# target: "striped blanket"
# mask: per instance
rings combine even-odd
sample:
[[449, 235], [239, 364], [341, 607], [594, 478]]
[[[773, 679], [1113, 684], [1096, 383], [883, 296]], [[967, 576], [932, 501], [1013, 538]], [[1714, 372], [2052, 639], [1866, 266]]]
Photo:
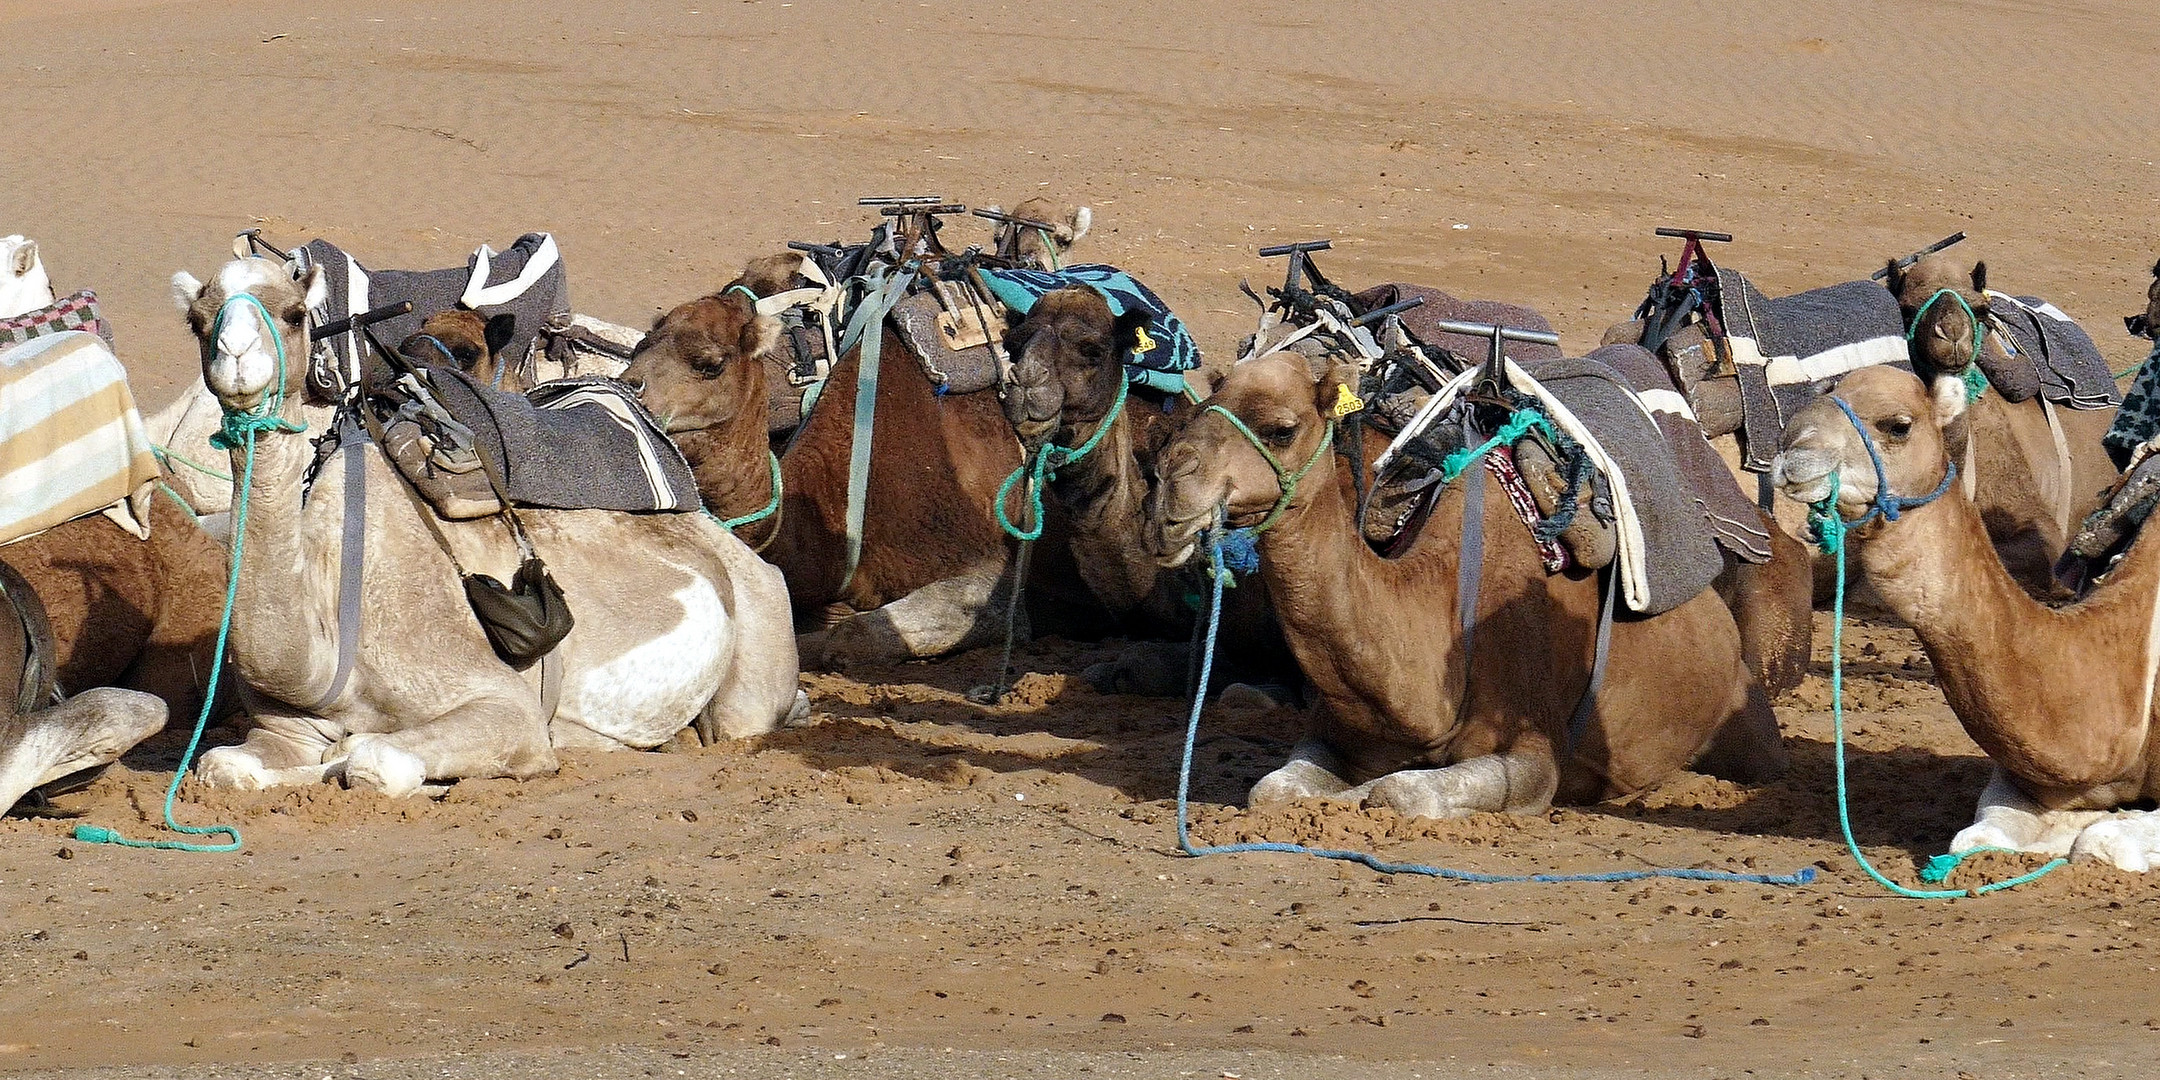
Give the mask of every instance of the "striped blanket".
[[119, 361], [95, 332], [70, 331], [41, 336], [0, 353], [0, 543], [10, 542], [76, 518], [121, 504], [161, 474]]

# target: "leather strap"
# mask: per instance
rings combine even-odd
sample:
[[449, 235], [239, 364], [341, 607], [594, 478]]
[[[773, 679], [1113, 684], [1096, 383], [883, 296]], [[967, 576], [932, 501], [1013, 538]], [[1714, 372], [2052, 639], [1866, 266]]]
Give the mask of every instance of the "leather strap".
[[366, 503], [365, 448], [371, 440], [349, 409], [341, 410], [337, 421], [338, 450], [344, 461], [344, 503], [340, 543], [340, 573], [337, 622], [337, 663], [333, 680], [325, 694], [306, 709], [319, 715], [343, 694], [355, 664], [360, 630], [360, 602], [364, 581], [364, 551]]

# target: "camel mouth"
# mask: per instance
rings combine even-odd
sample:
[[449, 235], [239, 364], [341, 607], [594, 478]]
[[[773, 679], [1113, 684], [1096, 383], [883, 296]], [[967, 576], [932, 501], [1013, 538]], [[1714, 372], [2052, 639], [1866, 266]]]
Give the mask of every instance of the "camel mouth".
[[1830, 493], [1830, 478], [1836, 470], [1836, 462], [1829, 454], [1808, 448], [1796, 447], [1777, 454], [1772, 463], [1772, 483], [1788, 497], [1800, 502], [1811, 504], [1828, 497]]

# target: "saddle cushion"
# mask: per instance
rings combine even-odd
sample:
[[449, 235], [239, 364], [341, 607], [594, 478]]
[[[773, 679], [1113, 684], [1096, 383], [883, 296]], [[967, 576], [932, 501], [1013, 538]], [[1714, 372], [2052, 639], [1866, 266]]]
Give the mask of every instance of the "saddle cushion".
[[[1414, 298], [1422, 298], [1424, 302], [1397, 315], [1404, 327], [1421, 345], [1447, 350], [1469, 363], [1483, 362], [1490, 354], [1490, 338], [1452, 333], [1439, 329], [1437, 324], [1444, 321], [1467, 322], [1552, 332], [1550, 322], [1536, 310], [1499, 301], [1461, 299], [1437, 289], [1406, 283], [1388, 283], [1354, 294], [1358, 308], [1369, 311]], [[1520, 363], [1561, 357], [1560, 348], [1535, 342], [1503, 340], [1503, 355]]]
[[119, 360], [96, 333], [76, 330], [43, 334], [0, 353], [0, 544], [127, 501], [161, 474]]
[[2051, 402], [2079, 409], [2102, 409], [2122, 403], [2111, 369], [2090, 336], [2061, 310], [2036, 297], [2016, 297], [1989, 291], [1990, 306], [1999, 329], [2008, 335], [2016, 354], [2000, 361], [1991, 353], [1983, 353], [1980, 363], [1990, 382], [2005, 399], [2016, 403], [2042, 393]]
[[703, 506], [688, 464], [628, 385], [609, 378], [590, 376], [544, 382], [526, 396], [494, 390], [454, 367], [436, 366], [427, 369], [436, 400], [460, 423], [471, 429], [476, 447], [514, 505], [558, 509], [602, 509], [633, 512], [698, 510]]
[[[978, 344], [956, 349], [954, 340], [945, 332], [950, 322], [940, 322], [944, 309], [935, 295], [928, 292], [919, 292], [898, 300], [888, 317], [917, 358], [931, 382], [941, 393], [958, 394], [972, 393], [997, 386], [1000, 374], [996, 357], [987, 345]], [[992, 341], [1003, 338], [1002, 316], [995, 301], [983, 302], [981, 315], [988, 323]], [[957, 320], [962, 329], [974, 329], [979, 338], [981, 330], [973, 326], [973, 315], [963, 307]], [[798, 400], [801, 393], [800, 387], [791, 387]]]

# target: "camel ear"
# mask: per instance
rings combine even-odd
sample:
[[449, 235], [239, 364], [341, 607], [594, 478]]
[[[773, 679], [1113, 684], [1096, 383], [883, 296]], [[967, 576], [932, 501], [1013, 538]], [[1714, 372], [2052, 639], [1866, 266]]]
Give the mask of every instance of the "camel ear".
[[1986, 289], [1987, 268], [1984, 260], [1975, 264], [1971, 274], [1972, 286], [1976, 292], [1985, 293]]
[[742, 357], [747, 360], [763, 357], [777, 346], [782, 327], [779, 319], [775, 316], [759, 313], [755, 304], [744, 301], [742, 306], [750, 313], [750, 317], [742, 327], [739, 343]]
[[1142, 330], [1150, 320], [1150, 314], [1135, 308], [1115, 317], [1113, 331], [1114, 351], [1121, 364], [1135, 355], [1141, 344]]
[[1315, 407], [1323, 419], [1338, 419], [1362, 408], [1364, 404], [1355, 391], [1359, 380], [1359, 368], [1352, 364], [1335, 364], [1319, 374], [1316, 380]]
[[1894, 257], [1887, 260], [1885, 283], [1887, 290], [1894, 295], [1902, 295], [1906, 275], [1898, 260]]
[[1931, 397], [1938, 427], [1946, 429], [1965, 413], [1967, 406], [1968, 388], [1962, 377], [1945, 375], [1933, 380]]
[[1089, 232], [1092, 224], [1092, 210], [1086, 206], [1079, 206], [1073, 212], [1069, 221], [1069, 235], [1060, 238], [1068, 246], [1076, 242]]
[[488, 318], [485, 325], [484, 340], [490, 355], [498, 354], [507, 347], [514, 333], [515, 321], [514, 314], [505, 312]]
[[311, 264], [299, 280], [306, 308], [311, 311], [319, 310], [327, 303], [328, 293], [328, 284], [320, 266]]
[[183, 312], [190, 311], [204, 288], [204, 284], [189, 273], [183, 270], [175, 273], [171, 280], [171, 296], [178, 309]]
[[38, 248], [35, 240], [27, 240], [14, 251], [12, 272], [16, 276], [28, 275], [38, 263]]

